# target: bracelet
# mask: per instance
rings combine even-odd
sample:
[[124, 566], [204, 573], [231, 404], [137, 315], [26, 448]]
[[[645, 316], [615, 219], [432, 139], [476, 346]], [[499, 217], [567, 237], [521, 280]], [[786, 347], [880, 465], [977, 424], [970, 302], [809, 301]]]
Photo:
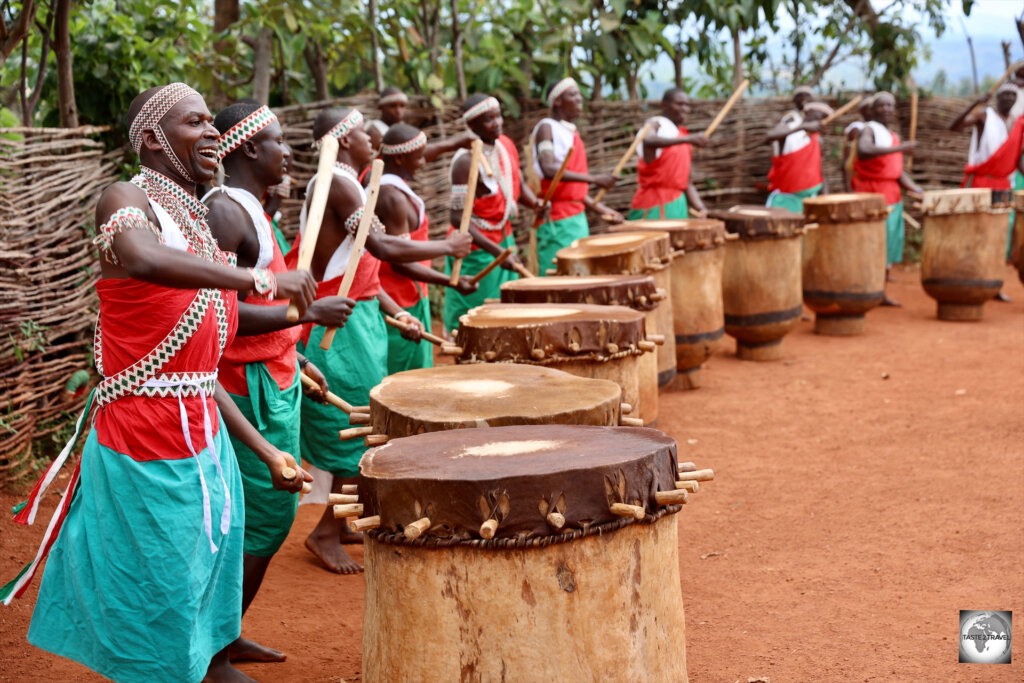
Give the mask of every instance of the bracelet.
[[407, 317], [411, 318], [413, 317], [410, 313], [406, 311], [402, 311], [394, 316], [396, 320], [400, 320], [404, 318], [402, 317]]
[[268, 300], [276, 297], [277, 287], [277, 282], [274, 273], [267, 269], [259, 269], [251, 268], [248, 269], [254, 280], [254, 291], [260, 295], [267, 295]]

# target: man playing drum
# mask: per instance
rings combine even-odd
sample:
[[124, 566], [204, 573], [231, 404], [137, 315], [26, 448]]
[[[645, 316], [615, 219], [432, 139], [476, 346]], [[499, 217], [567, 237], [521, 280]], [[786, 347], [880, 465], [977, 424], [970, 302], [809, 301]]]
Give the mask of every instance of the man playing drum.
[[844, 130], [844, 137], [841, 158], [843, 162], [842, 167], [843, 185], [846, 192], [852, 192], [853, 165], [856, 157], [856, 142], [867, 121], [870, 117], [870, 113], [873, 96], [866, 95], [857, 109], [863, 120], [850, 122]]
[[[267, 269], [233, 267], [233, 259], [219, 248], [205, 219], [207, 209], [194, 195], [197, 183], [211, 183], [218, 165], [218, 131], [202, 97], [182, 82], [147, 90], [133, 100], [128, 115], [130, 140], [143, 169], [131, 182], [118, 182], [105, 190], [96, 208], [97, 242], [102, 255], [95, 357], [102, 379], [79, 419], [74, 437], [37, 485], [15, 520], [32, 524], [42, 496], [73, 449], [93, 399], [98, 407], [78, 466], [73, 473], [34, 562], [0, 592], [5, 603], [23, 592], [52, 544], [27, 639], [36, 646], [80, 662], [104, 676], [119, 681], [252, 681], [228, 663], [227, 646], [240, 636], [244, 512], [240, 472], [227, 431], [244, 443], [269, 469], [274, 488], [295, 493], [309, 477], [289, 454], [269, 443], [248, 423], [217, 381], [217, 363], [236, 332], [236, 291], [291, 299], [304, 312], [316, 287], [309, 273], [274, 273]], [[299, 476], [283, 477], [289, 467]]]
[[702, 148], [708, 144], [708, 138], [700, 133], [692, 136], [684, 125], [691, 110], [687, 94], [681, 88], [671, 88], [662, 97], [662, 114], [647, 121], [652, 129], [638, 148], [638, 189], [632, 201], [628, 216], [629, 220], [649, 219], [684, 219], [690, 216], [689, 204], [693, 206], [695, 217], [704, 217], [707, 211], [695, 185], [690, 182], [692, 154], [691, 144]]
[[786, 114], [780, 122], [766, 134], [766, 141], [771, 142], [773, 147], [772, 166], [768, 174], [770, 194], [766, 203], [767, 207], [779, 207], [798, 213], [802, 212], [802, 199], [829, 192], [824, 178], [820, 140], [821, 121], [833, 112], [825, 103], [811, 101], [814, 93], [806, 86], [799, 86], [794, 90], [793, 101], [796, 109]]
[[[239, 267], [265, 268], [278, 275], [286, 270], [283, 255], [271, 230], [271, 223], [259, 200], [270, 187], [281, 182], [290, 155], [279, 122], [270, 109], [255, 102], [239, 102], [220, 112], [213, 123], [221, 134], [219, 152], [225, 173], [225, 185], [213, 188], [203, 199], [210, 208], [206, 218], [221, 250], [236, 255]], [[220, 382], [243, 415], [277, 448], [299, 459], [300, 395], [299, 369], [327, 389], [323, 375], [294, 349], [302, 330], [286, 318], [287, 300], [239, 295], [239, 333], [226, 349], [218, 367]], [[271, 560], [287, 536], [296, 514], [299, 497], [274, 489], [273, 481], [258, 458], [239, 438], [230, 437], [240, 469], [245, 503], [245, 523], [242, 608], [243, 615], [256, 595]], [[347, 298], [327, 297], [314, 301], [301, 321], [342, 328], [355, 302]], [[229, 648], [230, 660], [284, 661], [284, 654], [240, 637]]]
[[619, 213], [601, 203], [594, 203], [588, 195], [589, 185], [594, 184], [607, 189], [615, 185], [617, 178], [612, 174], [589, 174], [585, 146], [574, 122], [583, 114], [583, 97], [575, 80], [566, 78], [552, 85], [547, 94], [547, 102], [551, 109], [551, 117], [543, 118], [534, 128], [531, 136], [534, 146], [534, 170], [541, 179], [542, 194], [546, 193], [571, 148], [573, 153], [565, 167], [565, 171], [551, 199], [550, 217], [537, 228], [538, 262], [541, 273], [545, 271], [558, 250], [589, 234], [586, 209], [591, 209], [614, 223], [623, 222], [623, 217]]
[[[923, 191], [904, 169], [903, 152], [911, 152], [917, 145], [916, 141], [901, 142], [896, 134], [888, 128], [895, 112], [895, 98], [891, 93], [884, 91], [877, 94], [872, 100], [870, 118], [858, 138], [852, 185], [855, 192], [876, 192], [884, 195], [890, 211], [887, 221], [887, 274], [893, 264], [902, 261], [905, 237], [903, 210], [902, 189], [906, 189], [912, 197], [921, 197]], [[887, 306], [899, 306], [900, 304], [886, 296], [880, 305]]]

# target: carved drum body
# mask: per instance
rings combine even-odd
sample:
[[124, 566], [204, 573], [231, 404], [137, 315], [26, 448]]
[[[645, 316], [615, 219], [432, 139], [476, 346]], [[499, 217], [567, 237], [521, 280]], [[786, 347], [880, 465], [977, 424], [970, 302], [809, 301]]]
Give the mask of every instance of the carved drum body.
[[923, 213], [922, 284], [926, 292], [938, 302], [937, 317], [942, 320], [957, 321], [976, 321], [982, 318], [983, 304], [992, 298], [1002, 287], [1003, 279], [1008, 209], [991, 209], [991, 197], [989, 189], [960, 189], [926, 192], [922, 204]]
[[867, 193], [850, 193], [818, 196], [804, 200], [804, 214], [808, 222], [817, 224], [818, 228], [805, 231], [803, 242], [803, 267], [802, 284], [804, 301], [816, 314], [814, 331], [819, 334], [850, 335], [863, 333], [865, 326], [865, 313], [882, 302], [884, 297], [886, 264], [886, 210], [884, 195]]

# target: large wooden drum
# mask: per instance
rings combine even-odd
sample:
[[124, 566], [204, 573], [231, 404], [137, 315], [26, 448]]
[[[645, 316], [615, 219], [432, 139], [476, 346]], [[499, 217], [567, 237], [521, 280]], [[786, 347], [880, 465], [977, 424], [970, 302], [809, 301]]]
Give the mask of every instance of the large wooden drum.
[[583, 377], [610, 380], [622, 387], [622, 401], [633, 407], [629, 417], [642, 419], [646, 425], [656, 421], [658, 412], [656, 388], [642, 385], [647, 380], [641, 371], [641, 356], [654, 352], [655, 343], [646, 338], [644, 314], [626, 307], [579, 304], [512, 304], [496, 303], [475, 307], [460, 317], [457, 339], [463, 353], [455, 359], [460, 364], [499, 363], [520, 363], [546, 366]]
[[365, 516], [353, 526], [365, 529], [365, 609], [363, 621], [363, 679], [366, 683], [496, 681], [687, 681], [684, 618], [678, 563], [677, 513], [688, 494], [678, 488], [675, 440], [652, 429], [552, 425], [504, 427], [428, 433], [396, 440], [366, 453], [360, 465], [359, 503]]
[[776, 208], [746, 205], [739, 205], [713, 215], [724, 222], [729, 233], [723, 272], [723, 293], [725, 332], [736, 339], [738, 358], [759, 361], [775, 360], [782, 357], [782, 339], [799, 321], [802, 311], [801, 268], [801, 240], [803, 215]]
[[922, 284], [927, 294], [938, 302], [937, 318], [950, 321], [976, 321], [981, 319], [984, 304], [1000, 291], [1003, 281], [1008, 209], [991, 209], [991, 190], [970, 188], [926, 192], [922, 201], [923, 219]]
[[657, 349], [658, 372], [658, 385], [663, 388], [673, 382], [676, 374], [675, 349], [672, 315], [671, 278], [669, 268], [673, 257], [668, 233], [634, 232], [632, 233], [596, 235], [579, 239], [556, 253], [557, 274], [577, 276], [616, 274], [648, 274], [654, 277], [656, 285], [665, 295], [664, 303], [655, 309], [654, 321], [656, 325], [649, 333], [665, 336], [665, 343]]
[[347, 431], [354, 437], [365, 436], [367, 445], [380, 445], [388, 440], [428, 432], [458, 429], [534, 424], [579, 424], [603, 426], [619, 426], [622, 408], [633, 409], [621, 403], [621, 386], [609, 380], [584, 378], [547, 367], [512, 363], [493, 363], [484, 365], [447, 365], [401, 372], [389, 376], [370, 391], [368, 413], [353, 422], [364, 422], [369, 426]]
[[695, 389], [701, 385], [701, 366], [710, 355], [715, 344], [724, 335], [724, 320], [721, 282], [725, 253], [725, 227], [721, 221], [713, 219], [681, 219], [677, 220], [634, 220], [609, 228], [612, 233], [639, 231], [669, 233], [674, 251], [670, 273], [677, 374], [676, 386], [681, 389]]
[[817, 228], [806, 231], [803, 242], [803, 300], [816, 314], [814, 330], [817, 334], [840, 335], [862, 334], [865, 328], [865, 313], [882, 302], [884, 297], [886, 265], [886, 225], [887, 211], [884, 195], [868, 193], [850, 193], [826, 195], [805, 199], [803, 207], [806, 220], [817, 224]]
[[[657, 328], [657, 323], [654, 319], [663, 295], [656, 286], [651, 275], [638, 274], [634, 275], [565, 276], [549, 276], [542, 278], [525, 278], [504, 283], [501, 288], [501, 301], [505, 303], [534, 304], [552, 303], [565, 304], [621, 305], [644, 313], [647, 337], [659, 341], [659, 337], [649, 332]], [[654, 406], [658, 404], [657, 389], [658, 362], [656, 353], [647, 353], [640, 357], [641, 393], [640, 403]], [[663, 301], [660, 305], [667, 306]]]
[[1018, 271], [1019, 280], [1024, 284], [1024, 190], [1014, 191], [1014, 225], [1011, 246], [1011, 260]]

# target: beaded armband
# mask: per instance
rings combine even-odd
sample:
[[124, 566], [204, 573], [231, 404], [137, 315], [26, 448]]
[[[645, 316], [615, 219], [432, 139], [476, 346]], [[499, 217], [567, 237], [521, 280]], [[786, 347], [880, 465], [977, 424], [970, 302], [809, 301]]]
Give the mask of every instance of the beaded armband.
[[544, 141], [540, 141], [537, 145], [538, 154], [545, 151], [549, 151], [554, 152], [554, 146], [552, 141], [546, 140]]
[[268, 269], [264, 269], [248, 268], [249, 271], [253, 277], [254, 282], [254, 286], [253, 290], [260, 295], [272, 299], [276, 297], [277, 287], [276, 275]]
[[[361, 207], [355, 211], [345, 220], [344, 225], [347, 232], [354, 236], [358, 229], [359, 224], [365, 208]], [[381, 233], [385, 232], [385, 227], [376, 215], [371, 220], [369, 233]]]
[[162, 243], [162, 236], [158, 228], [150, 222], [144, 211], [136, 207], [123, 207], [114, 212], [107, 221], [97, 229], [97, 234], [93, 242], [110, 262], [116, 265], [120, 265], [115, 253], [112, 248], [112, 244], [115, 237], [126, 230], [137, 229], [151, 231]]
[[453, 210], [460, 211], [464, 208], [466, 202], [468, 191], [468, 185], [464, 184], [456, 185], [451, 185], [451, 207]]

